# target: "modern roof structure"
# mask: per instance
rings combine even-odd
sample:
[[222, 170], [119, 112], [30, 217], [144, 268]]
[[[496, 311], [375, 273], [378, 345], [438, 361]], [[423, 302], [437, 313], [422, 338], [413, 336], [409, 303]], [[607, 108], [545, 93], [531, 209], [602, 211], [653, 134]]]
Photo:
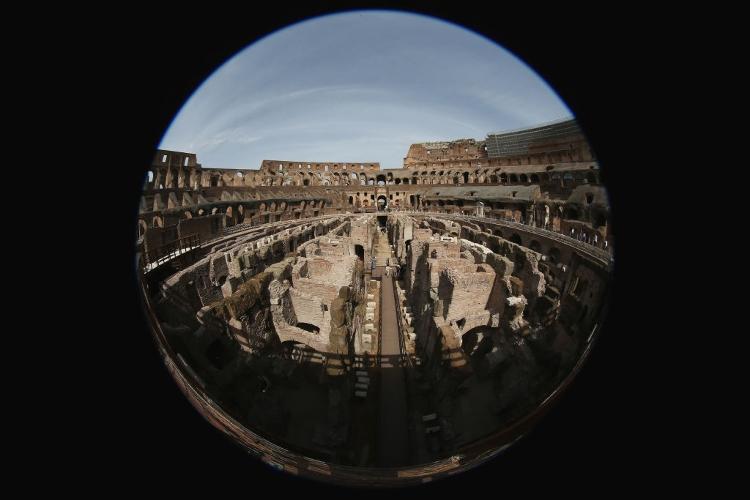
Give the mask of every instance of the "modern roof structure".
[[512, 130], [487, 135], [486, 144], [488, 156], [493, 158], [527, 154], [531, 145], [559, 138], [583, 134], [575, 119], [567, 119], [548, 123], [537, 127]]

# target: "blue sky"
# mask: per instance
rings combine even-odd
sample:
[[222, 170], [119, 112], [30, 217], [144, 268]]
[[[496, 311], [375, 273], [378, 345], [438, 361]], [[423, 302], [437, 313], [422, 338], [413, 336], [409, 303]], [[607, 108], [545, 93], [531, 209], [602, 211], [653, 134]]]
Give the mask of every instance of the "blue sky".
[[263, 159], [323, 162], [380, 162], [382, 168], [400, 168], [410, 143], [468, 138], [483, 139], [487, 133], [528, 126], [572, 116], [571, 111], [534, 71], [497, 44], [461, 27], [429, 17], [388, 11], [359, 11], [314, 18], [273, 33], [242, 50], [211, 75], [185, 103], [163, 138], [159, 148], [196, 153], [203, 167], [226, 168], [258, 168]]

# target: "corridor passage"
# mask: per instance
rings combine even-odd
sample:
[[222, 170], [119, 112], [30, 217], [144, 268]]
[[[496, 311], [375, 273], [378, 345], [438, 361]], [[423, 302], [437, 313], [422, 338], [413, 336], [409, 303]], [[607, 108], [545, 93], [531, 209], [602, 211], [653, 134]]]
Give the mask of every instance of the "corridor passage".
[[398, 332], [397, 315], [394, 294], [393, 278], [383, 273], [381, 291], [381, 375], [378, 432], [378, 444], [377, 461], [379, 466], [386, 467], [392, 467], [406, 464], [409, 458], [408, 447], [409, 440], [408, 431], [407, 398], [404, 372], [399, 362], [401, 354]]

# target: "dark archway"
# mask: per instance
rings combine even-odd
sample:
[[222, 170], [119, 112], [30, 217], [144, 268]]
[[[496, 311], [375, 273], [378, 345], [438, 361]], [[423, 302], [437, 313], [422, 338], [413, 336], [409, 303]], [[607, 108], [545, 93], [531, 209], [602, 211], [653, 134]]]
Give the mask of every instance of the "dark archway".
[[473, 328], [462, 335], [462, 343], [461, 347], [465, 354], [475, 359], [482, 357], [492, 350], [494, 344], [491, 338], [489, 327], [483, 325]]
[[509, 241], [510, 241], [519, 245], [522, 245], [522, 240], [520, 236], [516, 233], [515, 233], [510, 237]]
[[578, 220], [579, 218], [579, 214], [578, 210], [574, 207], [566, 207], [564, 214], [564, 218], [566, 219], [573, 220]]
[[355, 253], [359, 260], [364, 261], [364, 249], [362, 245], [357, 244], [356, 246], [355, 244]]
[[560, 251], [557, 247], [553, 247], [549, 250], [548, 257], [549, 262], [554, 263], [558, 263], [560, 260]]

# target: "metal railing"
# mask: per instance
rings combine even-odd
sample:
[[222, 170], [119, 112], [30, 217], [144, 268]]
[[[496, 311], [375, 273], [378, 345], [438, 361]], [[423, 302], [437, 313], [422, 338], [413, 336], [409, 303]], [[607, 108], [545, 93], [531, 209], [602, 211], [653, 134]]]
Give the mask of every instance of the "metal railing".
[[197, 233], [193, 233], [175, 240], [171, 242], [154, 249], [147, 249], [143, 254], [143, 261], [144, 269], [148, 271], [176, 257], [183, 255], [189, 251], [201, 247], [200, 237]]

